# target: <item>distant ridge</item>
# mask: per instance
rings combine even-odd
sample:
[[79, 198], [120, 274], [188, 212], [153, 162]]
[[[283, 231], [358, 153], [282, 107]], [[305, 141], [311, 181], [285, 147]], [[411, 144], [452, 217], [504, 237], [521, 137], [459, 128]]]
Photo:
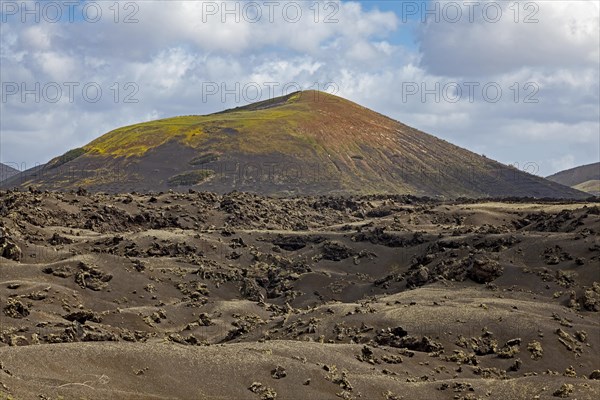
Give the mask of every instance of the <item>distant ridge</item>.
[[20, 171], [12, 167], [2, 163], [0, 163], [0, 182], [4, 181], [11, 177], [20, 173]]
[[391, 193], [449, 197], [528, 197], [581, 198], [587, 196], [580, 191], [525, 173], [442, 140], [342, 98], [318, 91], [304, 91], [204, 116], [184, 116], [158, 120], [124, 127], [109, 132], [79, 149], [74, 149], [40, 167], [9, 179], [2, 185], [64, 190], [82, 187], [96, 191], [118, 192], [133, 191], [186, 190], [190, 188], [217, 192], [246, 191], [272, 195], [317, 194], [360, 194]]
[[600, 195], [600, 162], [597, 162], [561, 171], [547, 177], [549, 180], [587, 192], [596, 195]]

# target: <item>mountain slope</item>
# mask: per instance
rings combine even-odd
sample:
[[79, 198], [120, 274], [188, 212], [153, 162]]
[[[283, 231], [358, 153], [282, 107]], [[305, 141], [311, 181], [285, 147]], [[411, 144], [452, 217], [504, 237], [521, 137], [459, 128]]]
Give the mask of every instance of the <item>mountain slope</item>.
[[577, 167], [562, 171], [547, 177], [547, 179], [591, 194], [600, 195], [600, 162], [590, 164]]
[[51, 161], [42, 168], [5, 183], [54, 189], [72, 189], [80, 186], [94, 190], [114, 192], [120, 191], [185, 190], [190, 187], [218, 192], [235, 190], [274, 194], [381, 193], [405, 193], [451, 197], [522, 196], [575, 198], [584, 196], [581, 192], [517, 170], [458, 147], [339, 97], [316, 91], [305, 91], [209, 115], [176, 117], [138, 124], [117, 129], [102, 136], [80, 149], [75, 149]]
[[587, 193], [589, 193], [598, 196], [600, 196], [600, 180], [589, 180], [574, 186], [572, 187], [576, 189]]
[[1, 163], [0, 164], [0, 182], [1, 182], [15, 175], [19, 174], [20, 171], [8, 165]]

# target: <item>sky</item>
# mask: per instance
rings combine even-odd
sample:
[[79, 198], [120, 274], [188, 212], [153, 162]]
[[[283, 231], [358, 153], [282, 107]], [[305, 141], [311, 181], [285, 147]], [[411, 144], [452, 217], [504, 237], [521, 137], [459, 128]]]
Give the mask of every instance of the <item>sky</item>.
[[600, 161], [600, 1], [496, 1], [309, 1], [0, 1], [0, 161], [22, 170], [43, 163], [120, 126], [178, 115], [206, 114], [303, 89], [324, 90], [348, 99], [414, 127], [475, 152], [543, 177], [569, 167]]

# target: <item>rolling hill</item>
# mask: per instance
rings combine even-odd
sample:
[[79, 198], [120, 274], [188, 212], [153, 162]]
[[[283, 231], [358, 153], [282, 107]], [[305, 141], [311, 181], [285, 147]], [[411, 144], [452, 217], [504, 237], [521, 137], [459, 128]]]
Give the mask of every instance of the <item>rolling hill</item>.
[[67, 190], [82, 187], [90, 190], [111, 192], [175, 190], [186, 191], [191, 188], [222, 193], [234, 190], [274, 195], [315, 194], [358, 194], [393, 193], [447, 197], [499, 197], [514, 196], [572, 198], [586, 197], [582, 192], [520, 171], [454, 145], [339, 97], [316, 91], [304, 91], [212, 114], [174, 117], [122, 127], [107, 133], [81, 148], [71, 150], [43, 166], [30, 170], [3, 183], [3, 187], [19, 186], [46, 189]]
[[575, 188], [575, 189], [599, 196], [600, 194], [600, 162], [590, 164], [577, 167], [562, 171], [547, 177], [547, 179], [561, 184]]

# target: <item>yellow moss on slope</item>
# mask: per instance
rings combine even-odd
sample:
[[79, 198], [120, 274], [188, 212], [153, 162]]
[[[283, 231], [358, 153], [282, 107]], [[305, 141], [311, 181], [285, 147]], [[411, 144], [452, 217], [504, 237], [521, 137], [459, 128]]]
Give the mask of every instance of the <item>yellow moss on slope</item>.
[[249, 152], [292, 151], [293, 145], [288, 142], [290, 136], [296, 136], [298, 123], [308, 115], [309, 105], [292, 101], [284, 106], [251, 111], [241, 110], [201, 116], [187, 116], [170, 118], [142, 123], [124, 127], [112, 131], [84, 146], [85, 152], [121, 157], [141, 156], [151, 149], [155, 148], [171, 140], [176, 140], [190, 147], [198, 148], [204, 145], [207, 139], [214, 138], [228, 134], [222, 132], [235, 132], [243, 136], [245, 140], [232, 140], [230, 144], [234, 146], [239, 146], [240, 150]]

